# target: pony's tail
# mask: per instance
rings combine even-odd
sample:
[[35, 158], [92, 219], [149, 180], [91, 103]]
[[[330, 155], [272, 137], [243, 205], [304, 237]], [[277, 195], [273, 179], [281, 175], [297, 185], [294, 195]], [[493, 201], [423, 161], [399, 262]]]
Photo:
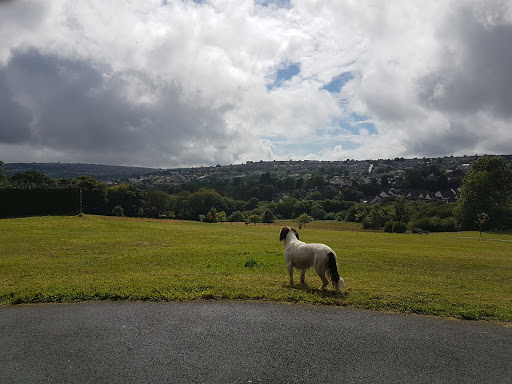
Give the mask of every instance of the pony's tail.
[[344, 280], [340, 277], [338, 273], [337, 266], [336, 258], [333, 252], [329, 252], [328, 257], [328, 273], [333, 285], [337, 291], [344, 288]]

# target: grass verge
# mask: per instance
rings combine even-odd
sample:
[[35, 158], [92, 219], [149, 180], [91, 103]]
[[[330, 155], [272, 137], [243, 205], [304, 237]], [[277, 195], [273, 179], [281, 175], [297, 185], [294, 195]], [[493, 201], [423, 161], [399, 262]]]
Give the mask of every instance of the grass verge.
[[0, 305], [45, 302], [69, 302], [89, 300], [154, 300], [249, 299], [344, 306], [355, 308], [435, 315], [478, 320], [512, 322], [512, 234], [484, 234], [487, 238], [501, 241], [478, 241], [478, 233], [420, 235], [343, 231], [311, 226], [300, 231], [302, 241], [327, 243], [338, 253], [341, 274], [348, 288], [343, 294], [316, 290], [321, 282], [312, 269], [306, 274], [307, 285], [288, 286], [282, 245], [279, 241], [277, 226], [252, 226], [90, 216], [78, 217], [37, 217], [0, 220]]

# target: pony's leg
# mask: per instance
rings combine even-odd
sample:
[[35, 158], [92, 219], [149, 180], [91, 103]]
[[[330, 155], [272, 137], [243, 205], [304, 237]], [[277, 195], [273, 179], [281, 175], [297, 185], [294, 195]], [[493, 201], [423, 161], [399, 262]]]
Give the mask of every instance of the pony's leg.
[[306, 270], [304, 269], [302, 270], [301, 271], [301, 275], [300, 280], [301, 284], [304, 284], [305, 282], [305, 276]]
[[320, 277], [322, 281], [322, 287], [321, 285], [320, 290], [324, 290], [326, 286], [327, 286], [329, 282], [327, 278], [325, 277], [325, 273], [324, 275], [320, 275]]
[[292, 266], [288, 266], [289, 278], [290, 285], [293, 285], [293, 268]]
[[322, 266], [317, 265], [315, 269], [316, 269], [318, 275], [322, 281], [322, 285], [320, 288], [320, 290], [324, 290], [326, 286], [327, 286], [329, 282], [327, 278], [326, 277], [326, 272], [325, 268], [320, 267]]

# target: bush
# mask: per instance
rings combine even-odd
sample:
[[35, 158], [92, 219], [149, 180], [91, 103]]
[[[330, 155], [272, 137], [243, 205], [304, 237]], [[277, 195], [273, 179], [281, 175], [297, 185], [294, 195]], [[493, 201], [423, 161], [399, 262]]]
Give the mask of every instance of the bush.
[[316, 220], [324, 220], [326, 215], [326, 214], [325, 210], [322, 209], [320, 205], [314, 204], [311, 211], [311, 216]]
[[453, 217], [449, 217], [447, 218], [442, 220], [443, 230], [445, 232], [456, 232], [458, 229], [457, 222], [456, 224], [456, 219]]
[[370, 217], [369, 218], [368, 216], [364, 218], [362, 223], [363, 225], [363, 229], [380, 229], [381, 226], [380, 226], [378, 222], [373, 221]]
[[405, 233], [407, 229], [407, 224], [403, 222], [399, 221], [395, 221], [392, 225], [392, 231], [395, 233]]
[[37, 215], [74, 215], [80, 213], [80, 192], [78, 188], [74, 187], [63, 187], [46, 185], [48, 186], [28, 186], [0, 188], [0, 217], [15, 217]]
[[384, 231], [390, 233], [392, 232], [397, 233], [405, 233], [407, 229], [407, 224], [401, 221], [390, 221], [392, 220], [388, 221], [384, 224]]
[[360, 221], [356, 217], [356, 215], [360, 214], [361, 216], [359, 217], [365, 217], [368, 212], [368, 205], [360, 203], [353, 206], [347, 210], [345, 218], [345, 221], [349, 222], [353, 222]]
[[417, 202], [417, 209], [416, 218], [424, 218], [437, 217], [441, 219], [444, 219], [449, 217], [453, 217], [453, 211], [456, 203], [446, 203], [442, 202], [432, 203], [421, 203]]
[[114, 207], [112, 211], [112, 214], [116, 216], [122, 217], [126, 216], [124, 214], [124, 209], [119, 205], [118, 205]]
[[445, 219], [441, 219], [438, 217], [427, 217], [425, 218], [421, 218], [414, 221], [412, 223], [413, 228], [419, 229], [431, 232], [453, 232], [457, 230], [456, 220], [452, 216]]

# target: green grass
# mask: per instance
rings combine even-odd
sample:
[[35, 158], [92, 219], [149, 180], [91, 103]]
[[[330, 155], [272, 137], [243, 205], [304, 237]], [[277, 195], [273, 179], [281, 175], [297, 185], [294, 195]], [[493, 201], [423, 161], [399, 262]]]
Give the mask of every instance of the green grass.
[[47, 302], [69, 302], [87, 300], [160, 300], [249, 299], [344, 306], [348, 307], [445, 316], [468, 319], [512, 322], [512, 235], [505, 233], [485, 233], [486, 241], [478, 241], [478, 232], [420, 235], [354, 231], [341, 228], [336, 222], [312, 223], [299, 232], [302, 241], [328, 243], [338, 253], [341, 275], [345, 280], [347, 288], [343, 294], [316, 290], [321, 282], [312, 269], [307, 272], [306, 285], [288, 286], [283, 244], [279, 242], [279, 226], [283, 224], [253, 226], [91, 216], [78, 217], [37, 217], [0, 220], [0, 304]]

